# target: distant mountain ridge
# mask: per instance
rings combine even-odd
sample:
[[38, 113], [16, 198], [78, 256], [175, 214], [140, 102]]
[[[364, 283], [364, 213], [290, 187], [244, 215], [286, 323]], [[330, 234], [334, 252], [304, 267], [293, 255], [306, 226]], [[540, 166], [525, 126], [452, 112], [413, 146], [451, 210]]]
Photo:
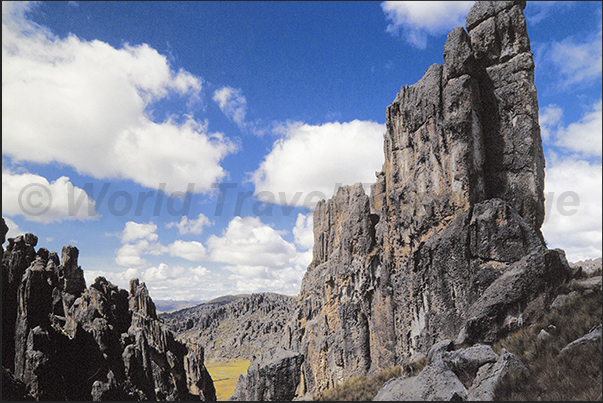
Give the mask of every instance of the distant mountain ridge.
[[193, 307], [159, 315], [160, 319], [183, 341], [191, 340], [199, 343], [205, 347], [205, 356], [206, 362], [231, 360], [236, 359], [249, 359], [261, 351], [267, 351], [282, 344], [285, 324], [289, 321], [297, 304], [297, 298], [274, 293], [259, 293], [255, 294], [232, 295], [220, 297]]
[[156, 304], [156, 309], [158, 314], [165, 313], [169, 313], [188, 308], [193, 307], [206, 302], [202, 300], [154, 300], [155, 306]]

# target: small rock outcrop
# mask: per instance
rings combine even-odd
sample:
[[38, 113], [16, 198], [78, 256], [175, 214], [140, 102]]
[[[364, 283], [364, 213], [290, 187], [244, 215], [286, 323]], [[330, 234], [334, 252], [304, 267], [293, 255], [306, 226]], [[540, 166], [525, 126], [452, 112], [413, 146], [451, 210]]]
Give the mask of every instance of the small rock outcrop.
[[288, 401], [294, 399], [300, 380], [300, 367], [303, 361], [303, 356], [296, 352], [290, 351], [280, 348], [274, 348], [258, 357], [253, 357], [247, 373], [240, 376], [235, 390], [232, 396], [229, 400], [234, 401]]
[[[426, 354], [432, 345], [446, 338], [467, 345], [491, 343], [529, 322], [530, 313], [553, 302], [557, 289], [573, 275], [563, 251], [547, 249], [540, 230], [544, 217], [544, 157], [538, 122], [538, 102], [534, 79], [534, 64], [523, 10], [526, 2], [507, 1], [493, 2], [476, 2], [467, 17], [466, 27], [453, 28], [444, 47], [444, 65], [433, 64], [416, 84], [402, 88], [387, 110], [383, 168], [367, 196], [360, 184], [340, 188], [330, 200], [318, 202], [314, 214], [314, 257], [304, 277], [294, 317], [287, 326], [285, 346], [304, 355], [298, 397], [331, 388], [356, 375], [374, 374], [420, 354]], [[465, 398], [469, 392], [459, 389], [455, 396]], [[419, 381], [432, 382], [429, 371]], [[429, 369], [438, 374], [441, 366]], [[478, 368], [471, 367], [471, 378]]]
[[10, 239], [2, 260], [3, 288], [3, 381], [3, 397], [17, 394], [41, 400], [216, 400], [213, 383], [203, 364], [203, 349], [199, 346], [191, 348], [175, 340], [173, 334], [159, 322], [146, 285], [133, 278], [129, 292], [112, 284], [103, 277], [98, 277], [87, 289], [81, 267], [77, 265], [78, 249], [68, 245], [63, 248], [60, 260], [57, 254], [40, 247], [36, 252], [37, 238], [31, 234]]
[[468, 392], [468, 400], [473, 401], [490, 401], [494, 400], [496, 386], [501, 384], [504, 378], [511, 374], [522, 374], [526, 369], [516, 356], [504, 349], [496, 362], [487, 364], [479, 368], [472, 385]]
[[580, 270], [583, 273], [588, 276], [592, 276], [597, 274], [601, 275], [601, 272], [603, 264], [603, 259], [600, 257], [596, 259], [588, 259], [576, 262], [571, 262], [570, 265], [572, 268]]
[[[403, 377], [391, 380], [384, 385], [373, 400], [380, 401], [428, 401], [432, 400], [459, 401], [463, 400], [478, 401], [494, 401], [494, 390], [508, 374], [521, 375], [526, 369], [514, 355], [503, 349], [499, 357], [489, 346], [480, 345], [454, 350], [454, 344], [447, 343], [439, 343], [432, 348], [428, 365], [415, 377]], [[452, 351], [444, 351], [450, 347]]]
[[418, 376], [409, 378], [400, 378], [388, 381], [382, 388], [374, 399], [376, 401], [431, 401], [435, 400], [452, 401], [459, 401], [466, 400], [467, 396], [467, 390], [456, 376], [443, 362], [438, 360], [428, 365]]

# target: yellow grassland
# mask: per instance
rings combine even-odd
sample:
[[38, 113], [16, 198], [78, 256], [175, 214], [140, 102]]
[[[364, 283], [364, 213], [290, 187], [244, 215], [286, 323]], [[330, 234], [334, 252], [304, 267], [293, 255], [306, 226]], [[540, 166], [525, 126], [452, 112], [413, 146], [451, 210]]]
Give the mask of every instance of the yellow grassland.
[[227, 401], [232, 395], [235, 389], [240, 374], [245, 374], [250, 364], [250, 360], [234, 360], [233, 361], [206, 363], [205, 365], [213, 380], [216, 391], [216, 396], [218, 401]]

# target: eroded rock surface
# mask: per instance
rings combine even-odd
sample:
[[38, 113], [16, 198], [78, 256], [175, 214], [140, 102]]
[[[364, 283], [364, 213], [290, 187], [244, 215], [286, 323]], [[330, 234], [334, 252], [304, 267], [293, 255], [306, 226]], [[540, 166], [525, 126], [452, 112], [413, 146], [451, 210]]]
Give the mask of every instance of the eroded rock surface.
[[[477, 2], [468, 15], [466, 26], [453, 29], [444, 48], [444, 65], [433, 64], [416, 84], [402, 88], [387, 110], [387, 131], [384, 135], [384, 164], [368, 196], [360, 184], [340, 188], [331, 200], [318, 202], [314, 214], [314, 257], [303, 279], [298, 307], [286, 331], [284, 345], [305, 355], [298, 397], [330, 388], [356, 375], [376, 373], [417, 354], [427, 354], [431, 346], [444, 338], [469, 344], [490, 343], [528, 322], [524, 312], [538, 300], [550, 305], [557, 287], [572, 276], [563, 252], [546, 249], [540, 229], [544, 216], [544, 159], [538, 121], [538, 104], [534, 78], [534, 66], [523, 10], [525, 2], [505, 2]], [[478, 368], [471, 367], [471, 377]]]
[[478, 371], [471, 387], [468, 392], [468, 400], [473, 401], [493, 401], [494, 397], [496, 386], [500, 384], [507, 375], [514, 374], [520, 374], [527, 370], [516, 356], [504, 349], [496, 362], [483, 365]]
[[459, 401], [466, 400], [467, 396], [467, 391], [458, 378], [442, 361], [438, 360], [430, 364], [416, 377], [404, 378], [400, 378], [388, 381], [381, 389], [373, 400], [378, 401], [431, 401], [435, 400], [446, 401]]
[[222, 297], [215, 301], [210, 301], [197, 306], [169, 313], [159, 315], [166, 325], [182, 340], [191, 340], [204, 346], [206, 351], [205, 358], [208, 362], [242, 359], [249, 359], [259, 351], [265, 352], [273, 348], [281, 346], [285, 325], [292, 315], [297, 303], [297, 298], [273, 293], [259, 293], [249, 295]]
[[503, 349], [499, 357], [490, 347], [485, 345], [478, 345], [467, 348], [456, 349], [451, 341], [435, 344], [430, 352], [433, 359], [428, 364], [416, 377], [402, 377], [388, 381], [380, 390], [374, 400], [379, 401], [430, 401], [434, 400], [455, 401], [465, 400], [480, 401], [489, 401], [494, 400], [494, 390], [508, 375], [520, 376], [526, 369], [517, 357]]

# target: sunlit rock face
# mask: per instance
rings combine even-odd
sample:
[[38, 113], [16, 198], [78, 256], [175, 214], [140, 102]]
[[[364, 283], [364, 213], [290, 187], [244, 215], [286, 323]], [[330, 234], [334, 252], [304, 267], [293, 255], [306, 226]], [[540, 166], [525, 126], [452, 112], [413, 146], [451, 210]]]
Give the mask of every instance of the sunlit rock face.
[[500, 337], [523, 321], [522, 313], [536, 297], [546, 298], [550, 290], [570, 276], [564, 252], [547, 250], [540, 229], [544, 216], [544, 159], [539, 127], [537, 94], [534, 84], [534, 66], [523, 11], [526, 2], [477, 2], [468, 14], [466, 26], [452, 29], [444, 48], [444, 65], [433, 64], [418, 83], [402, 88], [386, 112], [387, 130], [384, 136], [385, 161], [368, 196], [360, 184], [341, 188], [331, 200], [319, 202], [314, 213], [314, 257], [305, 275], [295, 316], [289, 324], [283, 345], [304, 354], [298, 396], [330, 388], [355, 375], [373, 373], [396, 364], [413, 353], [426, 353], [436, 341], [461, 338], [464, 342], [488, 342]]

